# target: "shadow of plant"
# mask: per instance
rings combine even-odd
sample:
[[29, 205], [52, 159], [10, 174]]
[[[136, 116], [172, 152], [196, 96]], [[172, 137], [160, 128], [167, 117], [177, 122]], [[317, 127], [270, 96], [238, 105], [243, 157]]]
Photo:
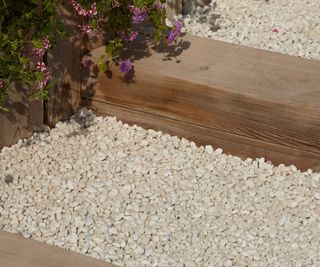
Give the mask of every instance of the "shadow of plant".
[[180, 61], [178, 58], [183, 52], [189, 48], [190, 48], [191, 44], [189, 41], [183, 40], [183, 35], [176, 44], [168, 45], [164, 43], [160, 43], [159, 45], [156, 45], [152, 48], [158, 53], [164, 54], [162, 60], [165, 61], [169, 61], [174, 59], [177, 62], [175, 63], [180, 63]]

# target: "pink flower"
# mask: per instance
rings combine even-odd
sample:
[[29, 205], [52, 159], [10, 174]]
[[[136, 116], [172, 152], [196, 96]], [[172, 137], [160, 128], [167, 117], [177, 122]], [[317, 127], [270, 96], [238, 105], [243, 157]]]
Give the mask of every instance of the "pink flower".
[[0, 81], [0, 89], [4, 87], [4, 82], [1, 78]]
[[51, 78], [52, 74], [50, 69], [44, 64], [46, 63], [41, 62], [37, 62], [36, 67], [37, 70], [43, 73], [43, 80], [39, 82], [36, 88], [39, 90], [41, 90], [45, 88], [49, 82]]
[[76, 0], [71, 0], [71, 3], [73, 7], [78, 14], [78, 15], [82, 16], [86, 16], [88, 15], [88, 11], [81, 6]]
[[94, 2], [88, 10], [84, 8], [75, 0], [70, 0], [73, 7], [78, 14], [78, 15], [83, 16], [97, 16], [98, 12], [97, 13], [96, 2]]
[[41, 62], [37, 62], [36, 67], [37, 70], [41, 72], [43, 72], [47, 70], [47, 68], [45, 64], [46, 63]]
[[138, 32], [134, 31], [130, 33], [128, 40], [129, 41], [131, 42], [137, 38], [138, 34]]
[[91, 70], [91, 66], [92, 67], [94, 63], [88, 56], [84, 56], [82, 62], [84, 66], [90, 68]]
[[129, 5], [128, 8], [131, 13], [135, 13], [143, 11], [147, 11], [145, 9], [141, 9], [133, 5]]
[[99, 28], [95, 29], [89, 25], [79, 25], [80, 30], [84, 33], [88, 35], [92, 35], [98, 37], [102, 35], [102, 29]]
[[279, 33], [279, 30], [277, 28], [273, 28], [272, 31], [274, 33]]
[[113, 0], [112, 4], [112, 8], [116, 8], [120, 7], [120, 2], [116, 0]]
[[46, 36], [42, 41], [42, 45], [44, 45], [40, 48], [33, 48], [32, 55], [35, 56], [40, 57], [44, 56], [47, 52], [48, 50], [51, 46], [48, 36]]
[[96, 16], [98, 14], [96, 6], [96, 3], [93, 3], [88, 11], [88, 13], [92, 16]]

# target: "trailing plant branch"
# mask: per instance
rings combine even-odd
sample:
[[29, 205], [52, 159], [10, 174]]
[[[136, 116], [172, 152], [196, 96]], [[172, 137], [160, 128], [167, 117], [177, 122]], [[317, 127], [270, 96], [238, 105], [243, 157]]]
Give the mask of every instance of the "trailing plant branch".
[[[64, 26], [59, 19], [57, 8], [60, 0], [2, 0], [3, 4], [0, 7], [0, 106], [2, 110], [7, 110], [6, 104], [9, 97], [9, 91], [14, 87], [13, 83], [19, 82], [28, 89], [30, 98], [48, 98], [48, 88], [53, 84], [51, 71], [46, 65], [43, 59], [50, 48], [52, 48], [58, 36], [65, 35]], [[138, 29], [145, 23], [150, 23], [153, 27], [152, 37], [157, 43], [164, 40], [169, 44], [174, 42], [181, 32], [181, 24], [176, 21], [170, 29], [166, 24], [166, 11], [164, 7], [165, 0], [124, 0], [120, 1], [114, 0], [69, 0], [82, 24], [77, 26], [81, 32], [89, 37], [99, 37], [105, 33], [111, 33], [112, 38], [108, 41], [104, 55], [97, 64], [101, 71], [107, 72], [113, 64], [117, 65], [122, 72], [126, 75], [134, 69], [132, 59], [122, 57], [122, 50], [126, 42], [134, 42], [139, 35]], [[89, 67], [94, 63], [85, 60], [85, 65]]]

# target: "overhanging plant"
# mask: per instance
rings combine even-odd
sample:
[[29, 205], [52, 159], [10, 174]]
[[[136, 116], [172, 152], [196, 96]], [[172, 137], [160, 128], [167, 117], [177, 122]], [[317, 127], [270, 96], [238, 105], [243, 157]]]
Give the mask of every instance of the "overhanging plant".
[[[10, 89], [14, 88], [14, 84], [18, 82], [30, 90], [29, 97], [34, 98], [48, 98], [48, 89], [53, 82], [51, 78], [51, 71], [44, 62], [48, 48], [53, 47], [58, 36], [64, 35], [63, 26], [60, 21], [57, 12], [57, 6], [60, 0], [0, 0], [0, 109], [8, 111], [6, 104]], [[124, 0], [120, 1], [114, 0], [69, 0], [77, 15], [83, 18], [78, 26], [79, 30], [85, 35], [98, 37], [106, 32], [113, 33], [112, 39], [108, 40], [105, 54], [97, 64], [102, 71], [107, 71], [112, 64], [116, 64], [125, 75], [132, 71], [133, 63], [130, 59], [122, 57], [122, 49], [125, 42], [134, 42], [138, 35], [137, 28], [146, 22], [151, 23], [153, 27], [152, 38], [157, 42], [164, 40], [169, 43], [174, 42], [181, 32], [181, 24], [176, 21], [170, 29], [166, 25], [166, 12], [164, 6], [165, 0]], [[94, 63], [86, 62], [86, 66]]]
[[61, 28], [56, 12], [56, 6], [59, 0], [45, 0], [41, 1], [33, 0], [22, 1], [16, 0], [0, 0], [0, 108], [7, 111], [6, 102], [8, 98], [8, 92], [15, 86], [14, 83], [18, 82], [30, 89], [30, 97], [38, 98], [39, 97], [47, 97], [47, 88], [49, 84], [50, 74], [50, 70], [43, 65], [42, 59], [50, 45], [49, 40], [54, 38]]

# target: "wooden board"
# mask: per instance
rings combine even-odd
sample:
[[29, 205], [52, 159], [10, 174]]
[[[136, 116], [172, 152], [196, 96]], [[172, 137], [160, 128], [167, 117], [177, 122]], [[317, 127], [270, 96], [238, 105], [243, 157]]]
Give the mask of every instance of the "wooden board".
[[[164, 117], [148, 113], [138, 111], [119, 106], [98, 101], [85, 100], [83, 104], [94, 110], [96, 114], [104, 116], [115, 116], [118, 118], [131, 125], [136, 124], [147, 129], [153, 129], [181, 137], [187, 138], [193, 141], [199, 145], [205, 145], [210, 144], [215, 147], [222, 147], [225, 152], [245, 158], [249, 157], [253, 158], [264, 157], [269, 160], [272, 159], [274, 164], [279, 164], [285, 161], [288, 162], [298, 163], [299, 166], [305, 169], [312, 168], [319, 165], [319, 154], [300, 150], [280, 145], [259, 141], [255, 139], [238, 136], [209, 128], [187, 123]], [[302, 158], [307, 158], [308, 161], [303, 162], [303, 166], [300, 162]]]
[[[143, 43], [129, 49], [137, 59], [135, 65], [136, 74], [130, 82], [124, 82], [121, 74], [114, 70], [112, 79], [100, 73], [97, 80], [92, 80], [83, 91], [87, 106], [106, 114], [115, 115], [120, 107], [137, 112], [134, 121], [129, 112], [118, 115], [120, 119], [134, 123], [143, 121], [149, 115], [153, 118], [149, 125], [183, 136], [198, 140], [198, 143], [207, 143], [224, 148], [226, 152], [244, 157], [266, 157], [275, 163], [295, 164], [302, 169], [312, 168], [316, 170], [320, 169], [320, 62], [313, 61], [211, 40], [186, 36], [180, 47], [159, 53], [151, 53], [152, 56], [138, 55]], [[96, 59], [103, 53], [104, 46], [91, 52]], [[177, 126], [168, 126], [163, 118], [174, 121]], [[202, 139], [202, 129], [205, 129], [207, 137]]]
[[7, 267], [115, 267], [117, 266], [101, 261], [97, 260], [91, 257], [86, 256], [42, 243], [21, 237], [15, 234], [9, 233], [4, 231], [0, 231], [0, 266]]
[[[8, 91], [9, 96], [8, 100], [5, 106], [11, 111], [7, 112], [0, 110], [0, 150], [5, 146], [10, 146], [15, 144], [20, 139], [28, 138], [32, 136], [34, 132], [43, 131], [43, 121], [44, 115], [43, 100], [30, 100], [30, 96], [34, 91], [19, 82], [12, 82], [12, 88]], [[29, 57], [35, 64], [37, 60], [31, 57], [32, 51], [32, 47], [27, 45], [24, 52], [25, 56]]]
[[16, 143], [19, 139], [30, 138], [34, 132], [43, 130], [43, 105], [42, 101], [29, 101], [26, 90], [20, 89], [16, 89], [18, 90], [10, 93], [10, 104], [7, 106], [11, 109], [9, 113], [0, 110], [0, 149], [5, 146], [10, 146]]
[[66, 30], [70, 36], [68, 38], [59, 40], [58, 45], [48, 54], [48, 65], [53, 71], [53, 78], [56, 82], [56, 84], [50, 91], [50, 97], [46, 106], [46, 123], [51, 126], [54, 126], [58, 121], [67, 119], [81, 107], [81, 73], [82, 69], [80, 60], [82, 51], [83, 37], [80, 33], [78, 27], [80, 20], [76, 15], [76, 13], [73, 8], [70, 1], [64, 0], [56, 7], [66, 28]]

